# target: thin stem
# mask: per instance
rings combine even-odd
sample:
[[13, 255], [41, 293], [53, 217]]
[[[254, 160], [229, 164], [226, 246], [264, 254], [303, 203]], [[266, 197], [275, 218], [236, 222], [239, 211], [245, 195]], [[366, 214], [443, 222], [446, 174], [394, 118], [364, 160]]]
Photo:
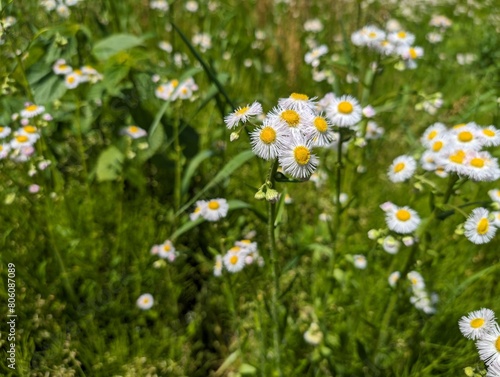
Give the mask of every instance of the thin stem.
[[453, 189], [455, 184], [458, 180], [459, 178], [457, 174], [451, 174], [449, 178], [447, 190], [444, 196], [443, 203], [443, 205], [447, 204], [452, 195], [454, 191]]
[[182, 153], [179, 136], [180, 118], [179, 111], [180, 105], [180, 101], [177, 101], [174, 111], [175, 117], [173, 126], [174, 140], [175, 164], [175, 176], [174, 197], [175, 211], [179, 211], [181, 204], [181, 183], [182, 161]]

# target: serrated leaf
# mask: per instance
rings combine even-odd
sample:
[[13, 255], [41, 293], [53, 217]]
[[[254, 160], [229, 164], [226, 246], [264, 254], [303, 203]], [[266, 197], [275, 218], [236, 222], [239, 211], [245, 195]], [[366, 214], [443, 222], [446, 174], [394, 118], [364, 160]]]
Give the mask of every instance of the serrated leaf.
[[120, 176], [122, 169], [122, 164], [125, 158], [124, 154], [120, 150], [114, 146], [110, 146], [105, 150], [101, 153], [98, 159], [96, 169], [97, 180], [101, 182], [106, 181], [114, 180]]
[[130, 34], [116, 34], [101, 40], [94, 45], [92, 52], [99, 60], [105, 60], [116, 54], [121, 51], [125, 50], [142, 45], [143, 39]]

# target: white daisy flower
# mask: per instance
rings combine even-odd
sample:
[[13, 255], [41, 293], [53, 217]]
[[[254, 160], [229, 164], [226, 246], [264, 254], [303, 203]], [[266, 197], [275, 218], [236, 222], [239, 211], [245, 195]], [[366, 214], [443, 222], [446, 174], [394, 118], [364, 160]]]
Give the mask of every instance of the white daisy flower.
[[400, 278], [401, 274], [399, 271], [394, 271], [394, 272], [390, 274], [388, 278], [388, 282], [391, 287], [395, 287], [397, 283]]
[[303, 26], [305, 31], [315, 33], [317, 33], [323, 30], [323, 25], [321, 21], [319, 19], [315, 18], [316, 19], [311, 19], [306, 21]]
[[490, 329], [488, 333], [484, 334], [476, 343], [476, 347], [478, 348], [478, 352], [480, 357], [485, 363], [488, 367], [492, 365], [496, 365], [500, 364], [500, 328], [497, 324]]
[[297, 93], [293, 93], [287, 98], [280, 98], [277, 105], [285, 109], [289, 109], [298, 111], [302, 111], [307, 110], [313, 112], [316, 106], [316, 102], [312, 99], [307, 96], [308, 95]]
[[202, 211], [206, 206], [208, 201], [202, 200], [196, 202], [196, 206], [194, 210], [189, 216], [190, 216], [190, 220], [193, 221], [197, 220], [198, 218], [202, 216]]
[[185, 5], [186, 10], [193, 13], [197, 11], [199, 7], [198, 3], [196, 1], [192, 0], [188, 1], [187, 1]]
[[487, 152], [483, 151], [484, 152], [469, 151], [466, 155], [464, 162], [464, 169], [461, 173], [476, 181], [493, 181], [500, 178], [500, 171], [498, 165], [497, 159], [493, 157]]
[[452, 25], [452, 21], [448, 18], [446, 16], [440, 15], [433, 15], [429, 23], [430, 26], [442, 28], [447, 28], [451, 26]]
[[500, 190], [498, 189], [492, 189], [488, 191], [488, 195], [490, 196], [491, 200], [495, 202], [500, 203]]
[[179, 84], [179, 80], [174, 79], [164, 84], [162, 84], [157, 87], [155, 91], [155, 94], [157, 98], [167, 101], [171, 101], [174, 100], [174, 95], [175, 91]]
[[206, 206], [202, 207], [201, 213], [202, 217], [209, 221], [217, 221], [222, 218], [226, 217], [228, 210], [229, 206], [226, 199], [220, 198], [212, 199], [206, 202]]
[[136, 303], [139, 308], [143, 310], [147, 310], [151, 308], [152, 307], [154, 303], [154, 299], [152, 295], [148, 293], [144, 294], [143, 294], [138, 298]]
[[353, 97], [349, 95], [344, 95], [339, 98], [333, 99], [331, 106], [327, 110], [327, 115], [330, 119], [334, 125], [341, 127], [352, 127], [362, 119], [362, 109], [357, 100]]
[[475, 123], [471, 122], [457, 128], [455, 127], [450, 131], [450, 135], [457, 147], [461, 148], [465, 148], [471, 150], [480, 150], [483, 145], [483, 140], [480, 136], [480, 131], [478, 127]]
[[397, 254], [400, 248], [401, 244], [398, 240], [391, 236], [388, 236], [383, 239], [382, 247], [387, 253], [392, 254]]
[[235, 246], [237, 246], [241, 248], [244, 251], [249, 253], [258, 251], [257, 250], [257, 242], [252, 242], [252, 241], [248, 239], [244, 239], [235, 242]]
[[500, 363], [493, 363], [487, 368], [487, 372], [486, 377], [499, 377], [500, 375]]
[[407, 60], [415, 60], [421, 58], [424, 54], [423, 48], [418, 46], [400, 46], [397, 48], [397, 52], [401, 57], [402, 59]]
[[60, 75], [64, 75], [69, 74], [73, 70], [71, 66], [67, 64], [65, 59], [59, 59], [54, 63], [53, 67], [52, 67], [55, 74]]
[[164, 243], [159, 246], [158, 251], [158, 256], [163, 259], [167, 259], [171, 262], [173, 262], [177, 256], [176, 249], [173, 244], [170, 240], [166, 240]]
[[169, 7], [169, 5], [167, 1], [165, 0], [151, 0], [149, 6], [150, 4], [150, 8], [153, 9], [165, 12], [168, 11]]
[[318, 115], [313, 118], [311, 123], [306, 126], [305, 131], [307, 137], [313, 141], [313, 145], [319, 147], [326, 146], [336, 139], [336, 135], [332, 129], [332, 125], [328, 118], [326, 118], [322, 115]]
[[366, 125], [365, 136], [366, 140], [373, 140], [381, 138], [384, 134], [386, 130], [382, 127], [378, 126], [378, 124], [374, 121], [369, 120]]
[[392, 43], [387, 40], [381, 40], [374, 44], [372, 47], [381, 54], [387, 56], [393, 54], [396, 49], [396, 46]]
[[162, 50], [166, 52], [171, 53], [173, 51], [173, 47], [172, 46], [169, 42], [165, 41], [161, 41], [158, 43], [158, 47]]
[[6, 137], [10, 135], [11, 131], [11, 128], [6, 126], [0, 126], [0, 139], [6, 138]]
[[330, 92], [326, 94], [325, 95], [325, 96], [318, 101], [316, 105], [316, 112], [320, 113], [325, 112], [332, 105], [333, 101], [336, 97], [335, 97], [334, 93]]
[[489, 242], [495, 235], [497, 228], [493, 226], [489, 211], [484, 208], [480, 207], [473, 210], [466, 221], [464, 225], [465, 235], [469, 240], [475, 244], [483, 244]]
[[310, 122], [313, 115], [312, 111], [308, 110], [309, 109], [299, 111], [297, 110], [288, 109], [278, 106], [273, 108], [266, 118], [269, 123], [274, 125], [288, 134], [299, 135], [309, 122]]
[[321, 45], [319, 46], [312, 49], [312, 50], [305, 54], [304, 60], [305, 62], [313, 67], [318, 67], [320, 63], [319, 58], [324, 55], [328, 53], [328, 49], [326, 45]]
[[463, 316], [458, 322], [460, 330], [465, 337], [469, 339], [477, 340], [482, 338], [490, 331], [494, 328], [496, 324], [495, 318], [495, 314], [492, 310], [485, 308], [476, 311], [470, 312], [467, 316]]
[[423, 290], [425, 287], [425, 283], [423, 278], [421, 274], [416, 271], [412, 271], [408, 272], [407, 277], [411, 284], [413, 290], [416, 291]]
[[401, 30], [397, 32], [393, 32], [388, 35], [388, 40], [396, 45], [411, 45], [413, 44], [415, 40], [415, 36], [411, 33]]
[[41, 114], [45, 111], [45, 107], [44, 106], [40, 106], [33, 104], [28, 104], [24, 109], [20, 111], [20, 113], [21, 117], [29, 119]]
[[386, 222], [390, 230], [402, 234], [406, 234], [411, 233], [415, 231], [419, 225], [421, 221], [416, 211], [406, 206], [402, 207], [397, 207], [394, 209], [386, 212]]
[[430, 148], [431, 146], [431, 142], [437, 137], [447, 132], [447, 128], [446, 127], [443, 123], [437, 122], [428, 127], [424, 132], [421, 138], [421, 142], [426, 148]]
[[10, 146], [14, 149], [20, 149], [24, 147], [27, 147], [32, 146], [33, 142], [31, 141], [29, 137], [23, 134], [16, 133], [14, 137], [10, 142]]
[[64, 4], [59, 4], [56, 8], [56, 12], [60, 17], [67, 18], [70, 16], [70, 11], [68, 7]]
[[412, 177], [416, 170], [417, 166], [416, 160], [412, 157], [407, 155], [403, 155], [398, 157], [394, 160], [389, 168], [388, 173], [389, 179], [394, 183], [406, 181]]
[[465, 165], [466, 153], [463, 149], [453, 149], [448, 152], [443, 157], [440, 161], [444, 168], [446, 172], [455, 172], [459, 174], [463, 174], [468, 169]]
[[244, 267], [245, 266], [244, 255], [239, 253], [229, 252], [223, 257], [223, 261], [224, 265], [229, 272], [233, 273], [241, 271]]
[[251, 143], [253, 152], [258, 156], [266, 160], [274, 159], [280, 155], [284, 148], [286, 142], [285, 139], [285, 132], [280, 128], [270, 122], [266, 119], [263, 124], [255, 129], [250, 135]]
[[365, 269], [367, 266], [367, 261], [365, 256], [360, 254], [354, 254], [353, 257], [354, 266], [359, 269]]
[[250, 117], [257, 116], [263, 113], [262, 105], [256, 101], [251, 104], [239, 108], [229, 115], [224, 118], [224, 121], [228, 129], [233, 129], [238, 125], [240, 121], [244, 123], [248, 121]]
[[65, 84], [68, 89], [73, 89], [75, 88], [80, 84], [81, 80], [81, 75], [78, 74], [74, 72], [71, 72], [65, 75]]
[[6, 158], [8, 155], [11, 149], [11, 146], [8, 144], [0, 144], [0, 160]]
[[24, 126], [16, 132], [16, 135], [24, 135], [28, 137], [30, 143], [33, 144], [40, 138], [37, 128], [29, 124]]
[[223, 262], [222, 257], [221, 255], [217, 255], [216, 258], [214, 266], [213, 271], [214, 276], [218, 277], [222, 275]]
[[308, 178], [315, 170], [319, 162], [317, 157], [312, 152], [312, 141], [306, 141], [302, 138], [298, 137], [288, 144], [279, 156], [279, 160], [284, 172], [295, 178], [304, 179]]
[[493, 126], [487, 126], [489, 127], [482, 128], [478, 134], [478, 137], [482, 139], [483, 141], [483, 146], [487, 147], [500, 145], [500, 130], [496, 128]]
[[147, 132], [143, 129], [137, 126], [133, 125], [127, 127], [122, 130], [122, 134], [124, 134], [134, 139], [140, 138], [146, 136], [147, 134]]

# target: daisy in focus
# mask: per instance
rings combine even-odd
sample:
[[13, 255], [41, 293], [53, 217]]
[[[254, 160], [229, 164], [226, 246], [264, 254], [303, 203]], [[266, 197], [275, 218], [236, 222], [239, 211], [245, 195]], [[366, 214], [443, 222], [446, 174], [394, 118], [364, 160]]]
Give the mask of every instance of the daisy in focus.
[[330, 105], [327, 110], [327, 115], [330, 119], [333, 124], [342, 127], [351, 127], [358, 123], [362, 118], [362, 109], [358, 101], [353, 97], [349, 95], [344, 95], [339, 98], [334, 99]]
[[396, 158], [393, 162], [389, 168], [388, 173], [389, 179], [394, 183], [406, 181], [412, 177], [417, 167], [417, 163], [413, 157], [407, 155], [403, 155]]
[[406, 234], [414, 232], [418, 227], [421, 221], [416, 211], [406, 206], [402, 207], [395, 206], [393, 209], [386, 211], [386, 222], [390, 230], [402, 234]]
[[465, 231], [465, 235], [472, 243], [477, 244], [481, 244], [488, 243], [495, 235], [497, 228], [493, 223], [494, 219], [491, 219], [489, 211], [486, 209], [481, 207], [474, 209], [466, 221], [464, 227]]
[[245, 123], [252, 117], [260, 115], [263, 111], [262, 106], [259, 102], [256, 101], [251, 104], [241, 107], [235, 110], [235, 111], [224, 118], [224, 121], [228, 129], [232, 129], [238, 126], [239, 122]]
[[481, 309], [470, 313], [466, 316], [463, 316], [459, 321], [459, 328], [462, 333], [466, 338], [474, 340], [481, 339], [497, 325], [494, 312], [489, 309], [483, 308]]

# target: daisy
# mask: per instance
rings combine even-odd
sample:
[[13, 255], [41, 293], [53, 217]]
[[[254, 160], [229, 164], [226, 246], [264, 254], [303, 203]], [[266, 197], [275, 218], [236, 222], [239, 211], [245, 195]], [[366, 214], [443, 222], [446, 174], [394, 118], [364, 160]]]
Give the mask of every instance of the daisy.
[[387, 40], [381, 40], [374, 44], [372, 47], [381, 54], [386, 56], [390, 55], [395, 51], [396, 47], [396, 46]]
[[443, 133], [435, 137], [428, 143], [428, 151], [434, 154], [443, 154], [448, 150], [455, 147], [456, 145], [450, 137], [448, 133]]
[[15, 133], [19, 135], [24, 135], [28, 137], [30, 143], [34, 144], [39, 138], [40, 136], [38, 132], [37, 128], [31, 125], [25, 125], [27, 126], [23, 126], [20, 130]]
[[455, 142], [458, 147], [465, 148], [473, 150], [478, 150], [482, 148], [483, 144], [483, 139], [479, 136], [480, 132], [477, 125], [472, 122], [458, 128], [453, 128], [450, 133], [451, 138]]
[[359, 269], [365, 269], [367, 266], [367, 261], [365, 256], [360, 254], [356, 254], [354, 255], [353, 256], [354, 266]]
[[489, 211], [484, 208], [480, 207], [473, 210], [466, 221], [464, 227], [465, 231], [465, 235], [469, 240], [475, 244], [483, 244], [489, 242], [494, 236], [496, 232], [497, 228], [491, 223]]
[[487, 147], [500, 145], [500, 130], [499, 130], [493, 126], [489, 126], [485, 128], [482, 128], [478, 134], [478, 137], [483, 140], [483, 146]]
[[488, 367], [486, 377], [499, 377], [500, 375], [500, 363], [493, 363]]
[[389, 168], [388, 173], [389, 178], [393, 183], [406, 181], [412, 177], [416, 170], [417, 165], [416, 160], [412, 157], [407, 155], [403, 155], [398, 157], [394, 160]]
[[65, 75], [65, 84], [68, 89], [73, 89], [77, 87], [80, 84], [81, 80], [81, 76], [74, 72], [71, 72]]
[[401, 243], [398, 240], [391, 236], [386, 236], [383, 240], [382, 246], [384, 250], [385, 251], [390, 254], [397, 254], [400, 248]]
[[394, 208], [394, 209], [386, 212], [386, 222], [390, 230], [394, 231], [401, 234], [406, 234], [411, 233], [416, 230], [419, 225], [421, 220], [417, 213], [412, 209], [406, 206], [402, 207], [398, 207]]
[[285, 173], [290, 174], [292, 177], [306, 179], [314, 172], [318, 163], [318, 158], [311, 152], [312, 141], [307, 141], [300, 137], [293, 140], [282, 152], [279, 157], [279, 161]]
[[280, 98], [277, 105], [287, 109], [297, 110], [295, 111], [301, 111], [305, 110], [314, 111], [316, 104], [313, 99], [310, 99], [307, 95], [298, 93], [293, 93], [287, 98]]
[[154, 303], [154, 299], [152, 295], [148, 293], [144, 294], [143, 294], [138, 298], [136, 303], [139, 308], [143, 310], [147, 310], [151, 308], [152, 307]]
[[448, 152], [443, 157], [440, 161], [442, 164], [446, 172], [455, 172], [459, 174], [463, 174], [467, 169], [464, 164], [466, 157], [466, 152], [462, 149], [453, 149]]
[[226, 199], [220, 198], [212, 199], [206, 202], [206, 206], [203, 207], [201, 211], [201, 216], [209, 221], [217, 221], [222, 218], [226, 217], [229, 207], [228, 203], [227, 203]]
[[253, 152], [258, 156], [266, 160], [275, 159], [283, 151], [285, 143], [284, 138], [285, 132], [265, 119], [264, 123], [253, 131], [250, 136], [252, 148]]
[[430, 148], [431, 144], [431, 143], [436, 137], [441, 135], [447, 132], [446, 126], [443, 123], [437, 122], [428, 127], [424, 132], [421, 138], [421, 142], [426, 148]]
[[416, 271], [410, 271], [407, 275], [408, 281], [409, 279], [413, 290], [415, 291], [422, 290], [425, 288], [425, 283], [423, 278], [421, 274]]
[[68, 74], [73, 71], [72, 67], [67, 64], [65, 59], [59, 59], [54, 63], [53, 67], [52, 67], [55, 74], [60, 75], [64, 75]]
[[297, 110], [288, 109], [278, 106], [271, 110], [266, 119], [272, 124], [273, 124], [278, 128], [289, 134], [297, 135], [306, 125], [306, 124], [310, 122], [313, 115], [312, 111], [308, 109], [299, 111]]
[[342, 127], [349, 127], [353, 126], [361, 120], [362, 116], [362, 109], [357, 100], [353, 97], [349, 95], [344, 95], [339, 98], [333, 99], [331, 106], [327, 110], [327, 115], [331, 120], [333, 124]]
[[495, 324], [488, 333], [484, 334], [476, 343], [481, 360], [483, 360], [487, 366], [500, 364], [500, 327]]
[[218, 277], [222, 275], [222, 271], [223, 265], [222, 257], [221, 255], [217, 255], [213, 270], [213, 272], [214, 276]]
[[397, 283], [400, 278], [401, 274], [399, 271], [394, 271], [396, 272], [391, 273], [388, 278], [388, 282], [391, 287], [395, 287]]
[[329, 120], [323, 116], [319, 115], [314, 117], [311, 123], [308, 124], [305, 131], [308, 136], [313, 142], [314, 146], [320, 147], [329, 145], [333, 141], [335, 140], [335, 134], [332, 129], [332, 126]]
[[176, 253], [176, 249], [173, 244], [170, 240], [167, 240], [159, 247], [158, 252], [158, 256], [163, 259], [168, 259], [172, 263], [175, 259], [177, 255]]
[[8, 155], [11, 149], [11, 146], [8, 144], [0, 144], [0, 160], [6, 158]]
[[208, 201], [202, 200], [196, 202], [196, 206], [194, 210], [189, 216], [190, 216], [190, 220], [193, 221], [197, 220], [198, 218], [202, 216], [202, 211], [205, 206], [206, 208], [207, 202]]
[[257, 242], [252, 242], [251, 240], [247, 239], [242, 239], [244, 240], [237, 241], [235, 242], [235, 246], [237, 246], [241, 248], [243, 250], [250, 253], [251, 252], [256, 252], [257, 250]]
[[20, 113], [21, 117], [26, 118], [32, 118], [43, 113], [45, 111], [45, 107], [43, 106], [38, 106], [34, 104], [27, 104], [24, 109], [20, 111]]
[[244, 255], [240, 254], [241, 253], [227, 252], [223, 258], [223, 261], [224, 265], [229, 272], [233, 273], [241, 271], [244, 267], [245, 266]]
[[488, 191], [488, 195], [490, 196], [491, 200], [493, 200], [495, 202], [500, 203], [500, 190], [498, 189], [492, 189]]
[[233, 129], [238, 125], [240, 121], [243, 123], [247, 122], [250, 117], [257, 116], [263, 113], [262, 105], [256, 101], [251, 104], [239, 108], [229, 115], [224, 118], [224, 121], [228, 129]]
[[22, 134], [16, 133], [16, 134], [12, 140], [11, 140], [10, 144], [13, 149], [20, 149], [24, 147], [27, 147], [32, 146], [33, 143], [28, 136]]
[[477, 340], [482, 338], [490, 331], [494, 328], [496, 324], [494, 312], [489, 309], [483, 308], [476, 311], [470, 312], [467, 316], [463, 316], [459, 321], [459, 326], [460, 330], [465, 337], [469, 339]]
[[2, 139], [8, 136], [11, 132], [11, 128], [6, 126], [0, 126], [0, 139]]
[[407, 45], [409, 46], [413, 44], [415, 40], [415, 36], [411, 33], [401, 30], [397, 32], [393, 32], [388, 35], [388, 40], [392, 43], [396, 44], [397, 45]]
[[317, 33], [323, 30], [323, 25], [321, 21], [319, 19], [315, 18], [316, 19], [310, 19], [305, 22], [303, 26], [305, 31], [315, 33]]
[[304, 60], [305, 62], [313, 67], [318, 67], [320, 63], [320, 62], [319, 58], [324, 55], [328, 53], [328, 49], [326, 45], [321, 45], [319, 46], [314, 48], [310, 51], [305, 54]]
[[494, 181], [500, 177], [500, 171], [498, 165], [497, 159], [492, 157], [488, 152], [481, 152], [471, 151], [466, 154], [464, 161], [464, 169], [461, 173], [476, 181]]
[[124, 134], [134, 139], [135, 139], [146, 136], [147, 134], [147, 132], [143, 129], [134, 125], [132, 125], [122, 129], [122, 134]]

